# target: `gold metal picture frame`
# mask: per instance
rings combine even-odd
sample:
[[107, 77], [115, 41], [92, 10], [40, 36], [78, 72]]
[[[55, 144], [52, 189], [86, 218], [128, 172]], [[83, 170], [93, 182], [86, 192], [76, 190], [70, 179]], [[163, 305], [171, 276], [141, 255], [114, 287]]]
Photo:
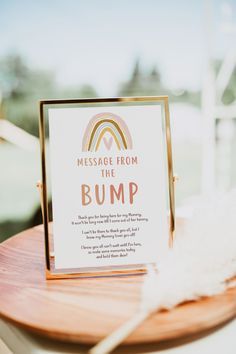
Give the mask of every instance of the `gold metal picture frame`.
[[175, 226], [175, 193], [174, 189], [175, 177], [173, 174], [172, 148], [171, 143], [170, 117], [169, 110], [168, 96], [145, 96], [141, 97], [127, 97], [105, 98], [99, 98], [54, 100], [41, 100], [39, 103], [39, 121], [40, 143], [41, 160], [42, 180], [37, 185], [40, 191], [41, 205], [44, 228], [45, 249], [46, 279], [54, 279], [78, 277], [111, 276], [117, 275], [138, 274], [146, 271], [145, 265], [110, 267], [105, 267], [82, 269], [55, 269], [54, 260], [53, 235], [49, 221], [48, 179], [46, 164], [46, 128], [47, 110], [51, 107], [63, 107], [84, 106], [86, 107], [112, 105], [133, 105], [148, 104], [146, 105], [160, 104], [162, 108], [164, 121], [163, 123], [166, 151], [166, 161], [168, 180], [169, 221], [169, 246], [172, 247], [173, 245]]

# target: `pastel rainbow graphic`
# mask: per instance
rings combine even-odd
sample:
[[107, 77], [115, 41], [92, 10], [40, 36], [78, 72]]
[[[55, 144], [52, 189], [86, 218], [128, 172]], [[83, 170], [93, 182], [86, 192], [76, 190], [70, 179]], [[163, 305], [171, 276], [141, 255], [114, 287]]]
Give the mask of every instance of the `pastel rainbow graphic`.
[[[92, 117], [88, 124], [83, 138], [82, 145], [82, 151], [97, 151], [99, 148], [102, 141], [107, 149], [109, 151], [114, 141], [119, 151], [122, 150], [132, 149], [132, 141], [130, 133], [128, 128], [126, 124], [122, 118], [117, 115], [107, 112], [103, 112], [105, 113], [100, 113]], [[109, 141], [104, 135], [108, 132], [110, 135]]]

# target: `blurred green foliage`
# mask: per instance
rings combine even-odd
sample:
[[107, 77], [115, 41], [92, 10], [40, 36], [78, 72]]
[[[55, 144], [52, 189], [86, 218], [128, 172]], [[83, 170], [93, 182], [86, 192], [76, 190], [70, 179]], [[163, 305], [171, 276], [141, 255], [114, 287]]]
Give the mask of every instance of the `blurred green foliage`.
[[82, 97], [96, 97], [97, 94], [94, 88], [90, 85], [84, 85], [80, 87], [59, 88], [56, 82], [54, 73], [49, 71], [30, 68], [22, 57], [18, 55], [8, 55], [0, 60], [0, 93], [2, 93], [5, 117], [10, 121], [33, 135], [38, 136], [38, 107], [37, 103], [39, 99], [44, 99]]
[[172, 91], [165, 86], [162, 81], [161, 75], [156, 66], [151, 68], [147, 71], [141, 69], [140, 62], [141, 61], [137, 60], [134, 65], [133, 71], [130, 78], [125, 82], [120, 85], [118, 92], [118, 96], [137, 96], [142, 95], [146, 96], [157, 95], [168, 95], [171, 102], [187, 102], [194, 105], [200, 106], [200, 91], [194, 92], [189, 91], [182, 89]]
[[[233, 103], [236, 99], [236, 66], [235, 66], [227, 86], [223, 94], [222, 99], [222, 103], [226, 105], [229, 105]], [[219, 73], [222, 63], [222, 61], [220, 60], [215, 60], [214, 63], [214, 69], [217, 75]]]

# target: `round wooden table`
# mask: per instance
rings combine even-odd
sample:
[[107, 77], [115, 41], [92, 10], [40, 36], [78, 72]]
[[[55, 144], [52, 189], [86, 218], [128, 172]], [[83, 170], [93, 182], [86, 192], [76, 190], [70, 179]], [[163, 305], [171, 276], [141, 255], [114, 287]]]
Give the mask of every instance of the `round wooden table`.
[[[69, 342], [93, 344], [102, 339], [127, 320], [136, 312], [139, 305], [140, 291], [143, 280], [143, 275], [136, 276], [97, 278], [50, 280], [45, 280], [45, 273], [43, 235], [42, 225], [23, 232], [7, 240], [0, 245], [0, 317], [19, 327], [46, 337]], [[144, 322], [125, 340], [124, 344], [134, 344], [160, 342], [169, 344], [179, 340], [184, 341], [206, 333], [233, 318], [236, 313], [236, 289], [231, 289], [224, 294], [196, 302], [186, 303], [169, 312], [165, 311], [154, 314]]]

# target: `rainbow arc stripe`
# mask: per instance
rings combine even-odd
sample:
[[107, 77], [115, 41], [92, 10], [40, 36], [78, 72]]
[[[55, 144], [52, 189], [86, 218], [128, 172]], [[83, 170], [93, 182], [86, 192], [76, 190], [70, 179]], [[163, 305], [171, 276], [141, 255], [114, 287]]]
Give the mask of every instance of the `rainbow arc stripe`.
[[132, 149], [132, 141], [130, 133], [128, 128], [126, 124], [122, 118], [117, 115], [107, 112], [103, 112], [105, 113], [100, 113], [94, 116], [90, 121], [88, 125], [84, 134], [82, 145], [82, 151], [97, 151], [105, 134], [108, 132], [110, 133], [114, 140], [118, 149], [119, 150], [123, 150]]

